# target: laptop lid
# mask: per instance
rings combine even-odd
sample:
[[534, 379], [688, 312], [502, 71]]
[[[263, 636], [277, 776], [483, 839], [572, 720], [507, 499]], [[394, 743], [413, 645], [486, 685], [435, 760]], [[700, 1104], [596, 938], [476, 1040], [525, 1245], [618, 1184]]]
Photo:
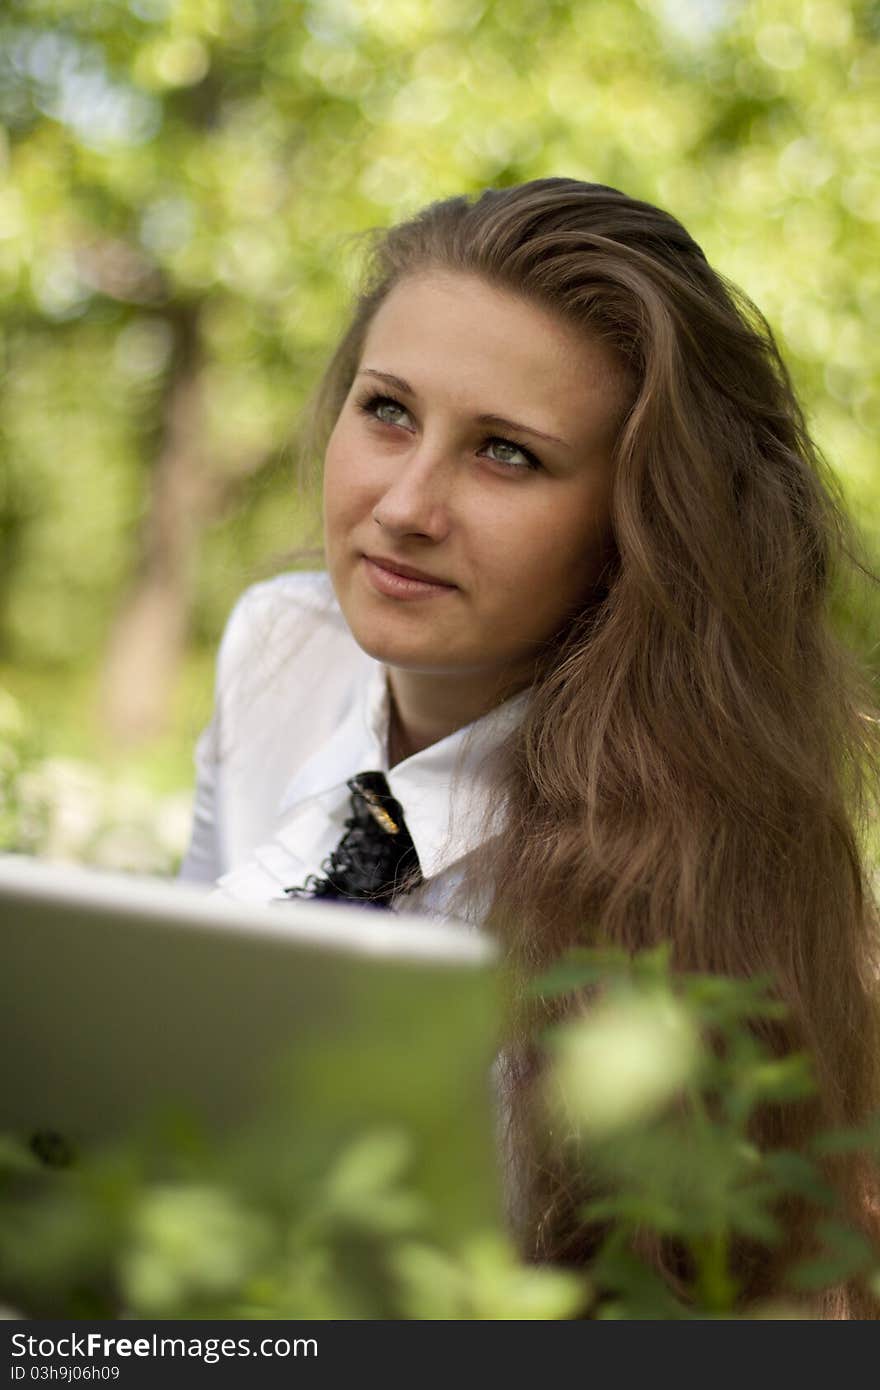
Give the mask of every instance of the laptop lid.
[[0, 855], [0, 1128], [26, 1140], [52, 1162], [148, 1127], [154, 1137], [171, 1116], [184, 1116], [210, 1137], [261, 1135], [289, 1159], [331, 1151], [368, 1128], [400, 1127], [414, 1137], [414, 1183], [434, 1204], [447, 1233], [501, 1217], [491, 1070], [499, 1039], [499, 1001], [492, 943], [463, 924], [355, 906], [304, 900], [250, 908], [182, 884]]

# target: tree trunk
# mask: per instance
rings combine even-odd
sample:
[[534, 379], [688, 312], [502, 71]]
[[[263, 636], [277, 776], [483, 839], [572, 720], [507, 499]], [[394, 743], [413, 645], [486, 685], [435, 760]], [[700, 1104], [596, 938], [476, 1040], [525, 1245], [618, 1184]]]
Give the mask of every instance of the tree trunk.
[[174, 349], [163, 410], [159, 449], [153, 475], [149, 508], [145, 521], [136, 576], [117, 617], [108, 643], [102, 680], [101, 711], [107, 733], [119, 744], [134, 745], [166, 730], [171, 696], [184, 649], [191, 603], [199, 533], [216, 501], [203, 452], [204, 428], [198, 307], [184, 306], [173, 315]]

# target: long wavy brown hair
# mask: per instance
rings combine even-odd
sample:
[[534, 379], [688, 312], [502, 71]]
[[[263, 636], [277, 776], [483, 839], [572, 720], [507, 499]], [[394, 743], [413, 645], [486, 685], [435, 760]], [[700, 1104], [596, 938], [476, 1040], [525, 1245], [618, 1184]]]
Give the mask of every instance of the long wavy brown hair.
[[[519, 978], [535, 974], [573, 943], [614, 943], [632, 952], [668, 941], [677, 969], [747, 977], [770, 972], [789, 1011], [786, 1023], [756, 1024], [775, 1050], [809, 1049], [819, 1083], [816, 1102], [767, 1108], [755, 1122], [758, 1143], [797, 1148], [818, 1128], [858, 1124], [878, 1105], [880, 1054], [875, 993], [878, 915], [863, 848], [880, 778], [880, 729], [868, 679], [832, 629], [828, 605], [832, 582], [858, 562], [858, 546], [833, 476], [813, 444], [771, 331], [755, 307], [711, 268], [699, 246], [671, 215], [608, 187], [555, 177], [437, 202], [373, 240], [363, 293], [315, 398], [309, 447], [320, 456], [353, 380], [371, 318], [402, 278], [434, 267], [473, 274], [554, 312], [617, 352], [632, 382], [631, 404], [617, 439], [612, 500], [613, 553], [586, 610], [541, 654], [525, 718], [501, 753], [506, 832], [473, 857], [473, 877], [495, 887], [491, 921]], [[533, 1096], [538, 1054], [522, 1030], [511, 1050], [512, 1119], [532, 1198], [522, 1240], [532, 1258], [576, 1262], [588, 1259], [596, 1237], [577, 1220], [578, 1193], [567, 1174], [536, 1145]], [[812, 1247], [809, 1211], [794, 1201], [783, 1215], [787, 1239], [776, 1253], [741, 1248], [738, 1269], [745, 1301], [777, 1293], [786, 1262]], [[833, 1176], [852, 1218], [876, 1236], [876, 1190], [872, 1167], [858, 1154], [840, 1162]], [[868, 1294], [850, 1285], [824, 1297], [823, 1316], [876, 1316]], [[674, 1275], [676, 1251], [658, 1246], [655, 1257]]]

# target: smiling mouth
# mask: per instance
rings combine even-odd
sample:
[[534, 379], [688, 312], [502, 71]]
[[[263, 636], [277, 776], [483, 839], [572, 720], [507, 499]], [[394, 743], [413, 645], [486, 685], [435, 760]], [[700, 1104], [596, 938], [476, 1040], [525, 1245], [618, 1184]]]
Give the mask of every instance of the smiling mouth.
[[363, 559], [368, 579], [379, 592], [391, 597], [423, 597], [454, 591], [458, 586], [411, 567], [386, 558], [364, 554]]
[[364, 555], [364, 560], [388, 574], [394, 574], [403, 580], [413, 580], [420, 584], [430, 584], [432, 588], [457, 589], [457, 584], [450, 584], [449, 580], [438, 580], [437, 575], [431, 574], [425, 574], [425, 570], [417, 570], [410, 564], [400, 564], [394, 560], [386, 560], [384, 555]]

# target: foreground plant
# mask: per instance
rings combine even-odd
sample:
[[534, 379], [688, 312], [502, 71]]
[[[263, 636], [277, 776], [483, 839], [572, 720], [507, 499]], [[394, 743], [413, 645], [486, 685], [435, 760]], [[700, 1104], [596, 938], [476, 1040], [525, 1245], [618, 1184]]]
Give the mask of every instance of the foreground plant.
[[[547, 1048], [552, 1059], [545, 1096], [554, 1133], [602, 1194], [583, 1204], [582, 1217], [606, 1232], [589, 1270], [597, 1293], [592, 1315], [605, 1318], [734, 1316], [740, 1304], [734, 1256], [737, 1241], [774, 1251], [785, 1240], [780, 1213], [786, 1201], [800, 1201], [815, 1210], [818, 1249], [810, 1258], [793, 1262], [784, 1280], [790, 1316], [809, 1315], [811, 1296], [855, 1278], [880, 1297], [880, 1251], [844, 1220], [826, 1165], [838, 1155], [856, 1150], [880, 1154], [880, 1117], [863, 1130], [819, 1135], [801, 1150], [760, 1151], [749, 1137], [756, 1107], [796, 1104], [812, 1097], [815, 1089], [809, 1058], [802, 1053], [774, 1057], [749, 1026], [758, 1018], [779, 1018], [784, 1010], [767, 979], [738, 980], [700, 975], [673, 976], [665, 947], [631, 959], [624, 952], [574, 951], [536, 987], [545, 999], [577, 989], [592, 990], [599, 998], [580, 1021], [547, 1031]], [[677, 1278], [664, 1278], [646, 1252], [664, 1242], [677, 1248]]]
[[[526, 1264], [493, 1217], [463, 1235], [446, 1238], [417, 1183], [418, 1145], [404, 1128], [365, 1129], [332, 1146], [303, 1135], [289, 1148], [261, 1135], [237, 1136], [221, 1146], [182, 1121], [160, 1134], [144, 1134], [62, 1170], [49, 1170], [17, 1140], [0, 1143], [0, 1299], [14, 1314], [43, 1317], [387, 1319], [667, 1319], [811, 1316], [809, 1297], [846, 1279], [859, 1278], [880, 1295], [880, 1253], [842, 1219], [823, 1165], [850, 1148], [880, 1151], [880, 1126], [820, 1136], [803, 1152], [761, 1152], [749, 1141], [749, 1119], [756, 1104], [796, 1104], [813, 1090], [806, 1057], [771, 1058], [747, 1026], [758, 1014], [778, 1011], [767, 982], [672, 976], [662, 950], [630, 960], [619, 954], [582, 950], [571, 955], [539, 983], [545, 998], [573, 989], [591, 988], [597, 996], [585, 1017], [548, 1033], [547, 1113], [553, 1134], [589, 1172], [597, 1195], [583, 1208], [583, 1219], [604, 1232], [588, 1269], [573, 1271]], [[743, 1237], [770, 1249], [780, 1240], [779, 1204], [795, 1197], [817, 1210], [817, 1253], [791, 1267], [783, 1300], [741, 1310], [732, 1257], [733, 1244]], [[685, 1281], [663, 1278], [645, 1251], [663, 1241], [677, 1244], [691, 1273]]]

